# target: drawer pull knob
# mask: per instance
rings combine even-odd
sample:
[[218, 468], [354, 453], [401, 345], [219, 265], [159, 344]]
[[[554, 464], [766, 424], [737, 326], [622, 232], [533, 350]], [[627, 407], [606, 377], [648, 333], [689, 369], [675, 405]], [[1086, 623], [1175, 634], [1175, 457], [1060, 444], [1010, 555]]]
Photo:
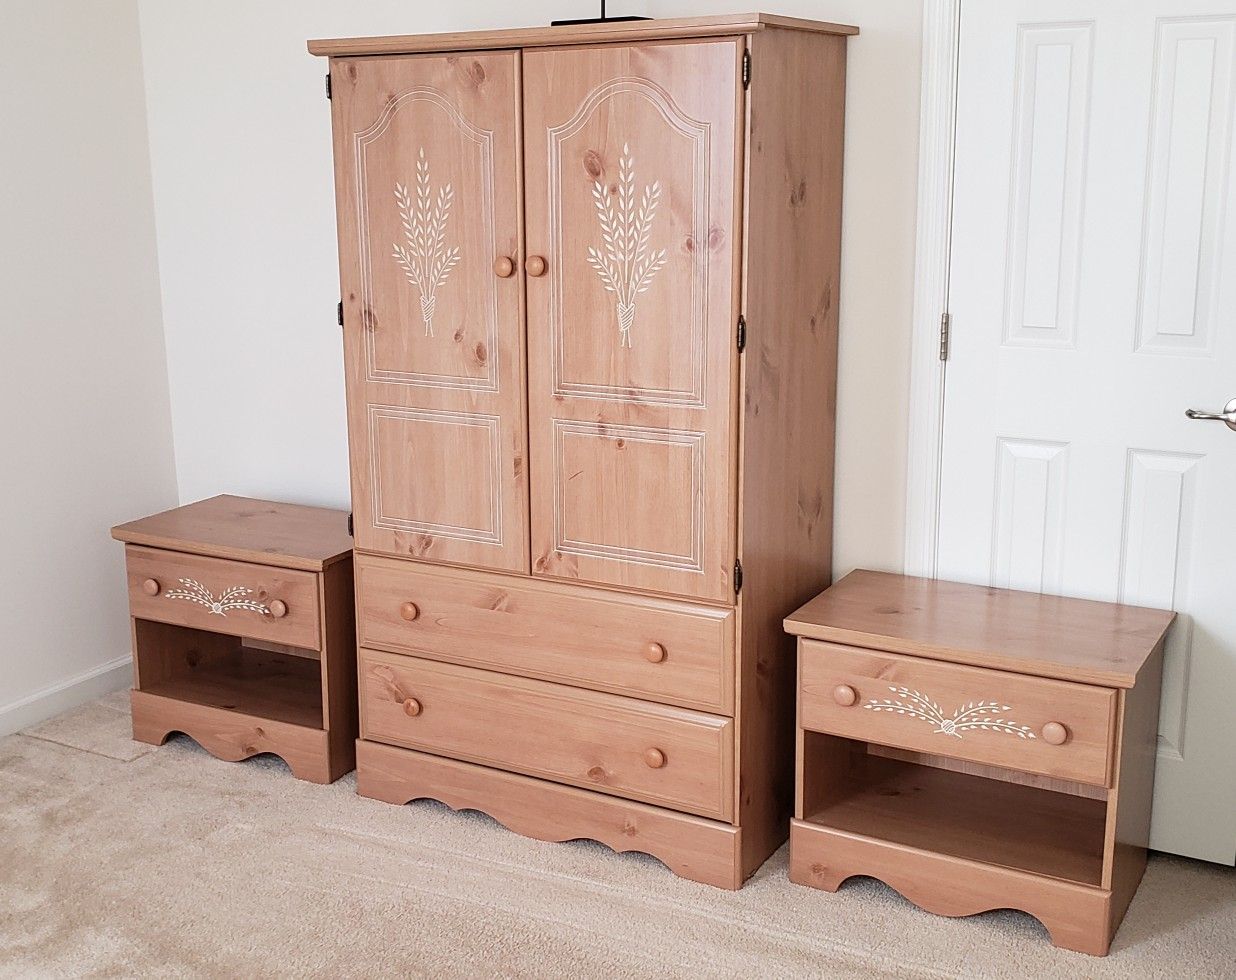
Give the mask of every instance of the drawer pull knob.
[[410, 697], [403, 700], [403, 707], [405, 714], [411, 717], [416, 717], [422, 712], [422, 704], [415, 698]]
[[667, 654], [664, 646], [657, 642], [649, 642], [645, 648], [645, 658], [652, 663], [658, 663], [663, 662], [666, 658]]
[[666, 762], [666, 757], [663, 751], [656, 748], [649, 748], [644, 753], [644, 760], [649, 767], [655, 769], [659, 769], [665, 766]]
[[286, 617], [288, 610], [286, 603], [281, 600], [275, 599], [270, 602], [268, 606], [270, 615], [276, 619]]
[[418, 618], [420, 613], [419, 607], [413, 602], [408, 601], [401, 604], [400, 609], [400, 617], [406, 621], [413, 622]]
[[144, 593], [150, 596], [157, 596], [161, 587], [159, 582], [155, 579], [149, 578], [142, 583], [142, 589]]
[[494, 263], [494, 272], [499, 278], [506, 279], [513, 275], [515, 267], [513, 260], [507, 256], [499, 256]]
[[526, 260], [525, 267], [528, 274], [533, 277], [540, 277], [544, 275], [547, 270], [547, 263], [544, 257], [537, 255], [532, 255]]
[[854, 705], [858, 699], [858, 695], [854, 688], [848, 685], [842, 684], [834, 688], [833, 695], [834, 700], [839, 706], [848, 707]]
[[1065, 725], [1058, 722], [1053, 721], [1045, 724], [1041, 731], [1042, 737], [1044, 741], [1051, 745], [1061, 745], [1065, 743], [1069, 736], [1069, 732]]

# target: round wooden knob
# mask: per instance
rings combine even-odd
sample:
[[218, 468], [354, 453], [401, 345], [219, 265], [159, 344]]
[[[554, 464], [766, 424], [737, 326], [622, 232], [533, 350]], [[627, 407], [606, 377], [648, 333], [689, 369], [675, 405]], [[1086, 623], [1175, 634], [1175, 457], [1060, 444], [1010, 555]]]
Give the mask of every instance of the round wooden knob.
[[403, 701], [403, 708], [406, 714], [411, 717], [416, 717], [422, 712], [422, 704], [415, 698], [409, 697]]
[[1052, 745], [1061, 745], [1068, 739], [1069, 733], [1065, 725], [1053, 721], [1045, 724], [1041, 730], [1041, 734], [1044, 741]]
[[287, 613], [288, 609], [286, 603], [281, 600], [275, 599], [270, 602], [268, 606], [271, 616], [275, 618], [283, 618]]
[[509, 278], [515, 272], [515, 265], [512, 259], [507, 256], [499, 256], [494, 263], [494, 272], [500, 278]]
[[845, 707], [851, 706], [855, 704], [858, 698], [857, 693], [854, 688], [848, 685], [842, 684], [834, 688], [833, 695], [835, 702], [839, 705]]
[[525, 267], [528, 274], [533, 277], [540, 277], [544, 275], [547, 270], [547, 262], [542, 256], [532, 255], [526, 260]]
[[664, 767], [666, 763], [666, 756], [662, 751], [656, 748], [648, 748], [644, 754], [644, 760], [650, 768], [657, 769]]
[[646, 645], [644, 653], [647, 660], [652, 663], [658, 663], [663, 662], [666, 658], [666, 650], [662, 644], [655, 642], [651, 642]]
[[400, 609], [400, 616], [406, 621], [411, 622], [416, 620], [419, 616], [420, 611], [418, 606], [413, 602], [409, 601], [401, 604]]
[[149, 578], [142, 583], [142, 588], [145, 593], [150, 596], [156, 596], [159, 592], [161, 587], [159, 582], [155, 579]]

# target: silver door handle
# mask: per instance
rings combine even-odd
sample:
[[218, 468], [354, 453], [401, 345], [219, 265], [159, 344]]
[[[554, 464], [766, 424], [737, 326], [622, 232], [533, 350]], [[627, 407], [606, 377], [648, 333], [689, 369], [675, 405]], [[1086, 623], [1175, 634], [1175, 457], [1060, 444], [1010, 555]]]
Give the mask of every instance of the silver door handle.
[[1236, 431], [1236, 398], [1228, 401], [1221, 412], [1216, 413], [1193, 409], [1187, 409], [1185, 414], [1189, 419], [1222, 421], [1231, 429]]

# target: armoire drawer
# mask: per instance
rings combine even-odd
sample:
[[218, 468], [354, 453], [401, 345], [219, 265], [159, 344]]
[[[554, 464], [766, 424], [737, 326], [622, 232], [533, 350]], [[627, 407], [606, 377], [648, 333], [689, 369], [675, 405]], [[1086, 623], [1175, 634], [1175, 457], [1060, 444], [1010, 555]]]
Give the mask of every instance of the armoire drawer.
[[356, 554], [356, 579], [360, 645], [407, 653], [725, 714], [733, 711], [734, 611], [727, 609], [457, 569], [450, 569]]
[[730, 719], [608, 694], [401, 655], [360, 650], [361, 737], [499, 768], [723, 820], [733, 817], [733, 723]]
[[1111, 689], [916, 658], [807, 639], [799, 639], [799, 722], [804, 729], [1097, 785], [1109, 785], [1116, 692]]
[[128, 545], [125, 550], [131, 613], [133, 617], [279, 643], [313, 651], [321, 648], [317, 578], [314, 573]]

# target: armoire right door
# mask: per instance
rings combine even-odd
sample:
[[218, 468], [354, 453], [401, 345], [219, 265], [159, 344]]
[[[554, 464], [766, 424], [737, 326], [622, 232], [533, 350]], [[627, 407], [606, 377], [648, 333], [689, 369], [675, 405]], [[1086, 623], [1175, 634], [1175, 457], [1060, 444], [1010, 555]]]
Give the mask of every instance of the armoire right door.
[[532, 574], [732, 602], [735, 553], [736, 382], [741, 156], [741, 38], [715, 41], [533, 50], [524, 53], [524, 98], [531, 549]]

